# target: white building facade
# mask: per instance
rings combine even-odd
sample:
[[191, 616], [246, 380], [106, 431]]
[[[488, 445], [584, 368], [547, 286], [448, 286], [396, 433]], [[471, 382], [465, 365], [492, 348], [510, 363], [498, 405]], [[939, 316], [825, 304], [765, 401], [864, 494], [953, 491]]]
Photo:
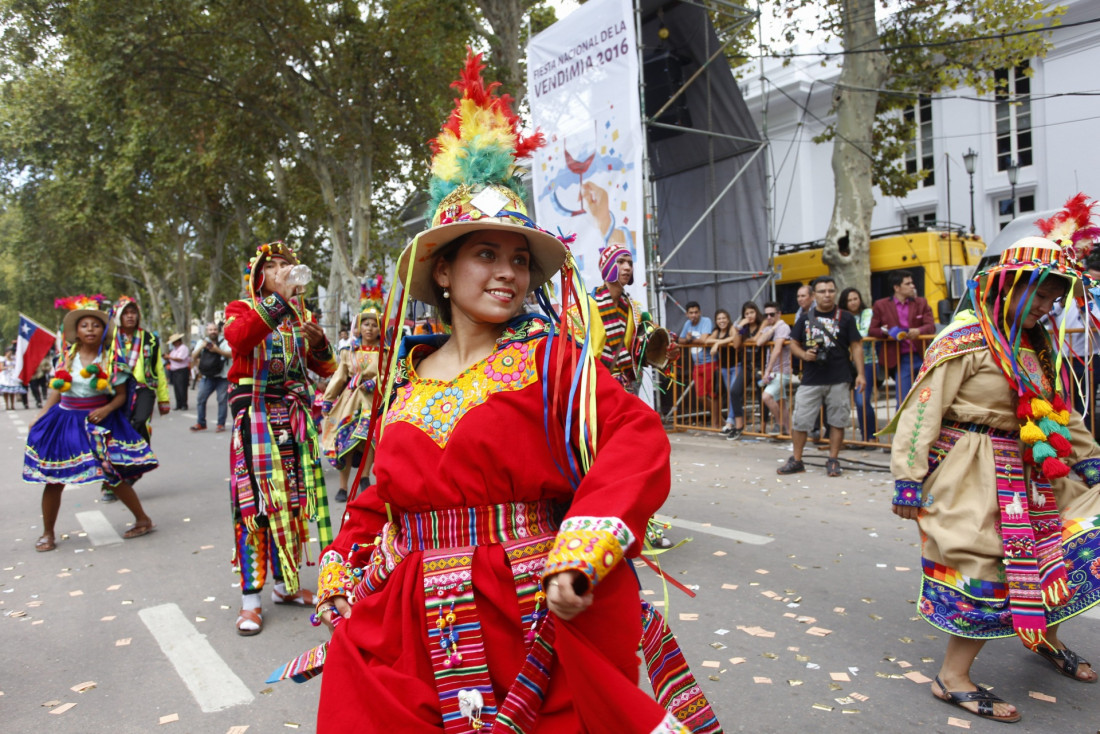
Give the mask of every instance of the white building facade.
[[[988, 243], [1013, 216], [1013, 198], [1017, 215], [1057, 208], [1078, 191], [1100, 199], [1100, 23], [1073, 24], [1100, 18], [1100, 8], [1094, 0], [1069, 0], [1061, 27], [1050, 32], [1052, 47], [1046, 57], [1030, 59], [1031, 77], [1014, 69], [1002, 71], [1014, 95], [1010, 99], [980, 98], [965, 87], [920, 100], [912, 111], [918, 122], [917, 139], [906, 165], [930, 171], [930, 176], [904, 198], [884, 197], [877, 189], [872, 231], [894, 230], [919, 223], [949, 222], [969, 230], [971, 223], [971, 182], [963, 156], [975, 151], [973, 182], [973, 229]], [[821, 65], [821, 57], [801, 57], [785, 68], [777, 61], [766, 63], [763, 80], [756, 71], [741, 81], [741, 90], [758, 126], [770, 143], [772, 237], [780, 245], [818, 240], [825, 236], [834, 203], [831, 142], [817, 144], [812, 141], [834, 118], [829, 107], [840, 70], [836, 64]], [[1018, 166], [1015, 186], [1009, 181], [1010, 164]]]

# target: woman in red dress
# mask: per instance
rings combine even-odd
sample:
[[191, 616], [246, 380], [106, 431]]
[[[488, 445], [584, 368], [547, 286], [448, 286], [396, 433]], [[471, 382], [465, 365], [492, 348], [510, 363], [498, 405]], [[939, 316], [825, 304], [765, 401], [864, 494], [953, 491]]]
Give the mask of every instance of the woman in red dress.
[[590, 358], [577, 361], [578, 346], [556, 334], [544, 318], [522, 313], [526, 296], [572, 262], [562, 241], [531, 223], [521, 197], [512, 187], [512, 149], [504, 178], [478, 186], [447, 178], [453, 145], [478, 143], [462, 137], [473, 107], [487, 108], [509, 124], [516, 153], [525, 149], [510, 109], [481, 84], [479, 57], [471, 56], [459, 87], [465, 98], [435, 144], [433, 222], [404, 252], [397, 268], [408, 296], [438, 307], [452, 334], [416, 337], [394, 367], [374, 465], [377, 483], [349, 502], [339, 536], [322, 556], [318, 616], [335, 627], [325, 662], [317, 731], [391, 731], [403, 734], [473, 732], [687, 732], [687, 728], [638, 687], [642, 608], [628, 560], [640, 550], [647, 518], [661, 506], [669, 491], [669, 444], [657, 415]]

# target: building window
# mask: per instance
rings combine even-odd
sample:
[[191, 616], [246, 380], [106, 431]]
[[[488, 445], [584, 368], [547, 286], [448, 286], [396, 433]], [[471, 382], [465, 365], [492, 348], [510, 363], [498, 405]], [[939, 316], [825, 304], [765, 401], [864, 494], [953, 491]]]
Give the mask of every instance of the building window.
[[914, 139], [910, 144], [905, 157], [906, 172], [912, 175], [922, 171], [927, 172], [920, 185], [925, 187], [935, 185], [931, 97], [922, 95], [916, 105], [905, 108], [904, 118], [915, 125], [915, 132]]
[[936, 210], [930, 210], [930, 211], [918, 213], [905, 213], [903, 216], [904, 222], [904, 226], [907, 231], [925, 231], [931, 229], [935, 229], [936, 221]]
[[1035, 195], [1032, 193], [1017, 194], [1015, 214], [1013, 212], [1013, 203], [1010, 197], [997, 200], [997, 218], [998, 230], [1002, 229], [1015, 218], [1035, 211]]
[[1026, 62], [1020, 66], [1010, 69], [996, 70], [995, 75], [997, 89], [995, 96], [997, 171], [1005, 171], [1013, 159], [1019, 167], [1032, 166], [1033, 154], [1031, 124], [1029, 64]]

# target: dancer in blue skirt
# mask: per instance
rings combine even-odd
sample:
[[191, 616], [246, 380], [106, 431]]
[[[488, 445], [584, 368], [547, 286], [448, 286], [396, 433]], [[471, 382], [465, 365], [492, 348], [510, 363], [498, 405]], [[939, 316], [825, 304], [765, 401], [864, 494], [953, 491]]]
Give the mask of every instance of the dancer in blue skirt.
[[54, 529], [65, 485], [97, 484], [106, 481], [134, 517], [134, 526], [123, 535], [127, 540], [148, 534], [156, 528], [144, 510], [130, 482], [159, 464], [147, 444], [118, 410], [126, 398], [126, 374], [112, 372], [110, 360], [103, 358], [105, 333], [109, 333], [109, 317], [95, 302], [83, 296], [58, 300], [58, 305], [71, 308], [63, 323], [65, 342], [72, 345], [58, 365], [45, 406], [32, 423], [28, 437], [23, 472], [24, 481], [45, 484], [42, 500], [43, 533], [34, 546], [40, 552], [55, 550], [56, 544]]

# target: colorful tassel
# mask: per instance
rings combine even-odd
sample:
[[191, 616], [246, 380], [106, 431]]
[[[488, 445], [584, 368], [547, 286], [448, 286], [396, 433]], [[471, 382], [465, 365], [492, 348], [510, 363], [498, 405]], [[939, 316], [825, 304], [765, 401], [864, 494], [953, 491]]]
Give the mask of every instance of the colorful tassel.
[[1022, 455], [1024, 462], [1030, 465], [1034, 465], [1033, 449], [1029, 446], [1023, 449]]
[[1044, 475], [1049, 479], [1055, 479], [1062, 478], [1068, 475], [1070, 470], [1066, 464], [1055, 458], [1047, 458], [1042, 463], [1042, 470]]
[[1021, 397], [1018, 403], [1016, 414], [1018, 419], [1023, 420], [1034, 418], [1031, 408], [1030, 401]]
[[1052, 408], [1051, 403], [1041, 398], [1033, 398], [1030, 402], [1033, 418], [1040, 419], [1048, 415], [1052, 412]]
[[1057, 454], [1056, 449], [1049, 443], [1045, 441], [1041, 441], [1036, 443], [1032, 448], [1032, 454], [1034, 463], [1039, 464], [1050, 458], [1056, 458]]
[[1050, 434], [1058, 431], [1059, 425], [1053, 418], [1053, 417], [1049, 415], [1038, 420], [1037, 425], [1040, 430], [1049, 437]]
[[1046, 440], [1046, 434], [1029, 418], [1026, 424], [1021, 428], [1020, 435], [1021, 440], [1028, 444], [1034, 444]]
[[1054, 609], [1062, 606], [1069, 602], [1072, 597], [1074, 592], [1069, 588], [1065, 578], [1060, 578], [1055, 580], [1043, 589], [1044, 603], [1048, 609]]
[[1051, 402], [1053, 410], [1059, 412], [1069, 410], [1064, 400], [1061, 396], [1056, 394], [1053, 398]]
[[1048, 442], [1050, 446], [1054, 448], [1060, 458], [1070, 455], [1072, 452], [1072, 445], [1066, 438], [1059, 433], [1055, 433], [1048, 437]]
[[1063, 426], [1068, 426], [1070, 416], [1069, 411], [1062, 410], [1064, 411], [1052, 411], [1049, 417], [1050, 419]]

